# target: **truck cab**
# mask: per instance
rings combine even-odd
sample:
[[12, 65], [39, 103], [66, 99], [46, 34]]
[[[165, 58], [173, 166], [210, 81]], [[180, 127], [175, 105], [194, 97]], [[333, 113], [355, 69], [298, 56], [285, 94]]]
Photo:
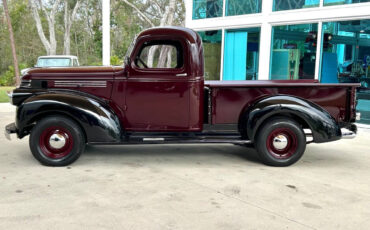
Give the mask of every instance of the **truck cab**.
[[14, 90], [10, 96], [12, 104], [17, 106], [16, 121], [5, 128], [7, 137], [14, 133], [20, 138], [30, 135], [30, 148], [34, 157], [44, 165], [55, 166], [64, 166], [76, 161], [84, 150], [85, 145], [134, 144], [165, 144], [182, 143], [211, 144], [225, 143], [252, 146], [256, 148], [263, 163], [275, 166], [288, 166], [298, 161], [302, 156], [308, 143], [321, 143], [354, 137], [357, 131], [355, 124], [356, 118], [356, 88], [360, 84], [321, 84], [315, 81], [306, 80], [284, 81], [204, 81], [204, 66], [202, 42], [200, 36], [190, 29], [179, 27], [162, 27], [145, 30], [134, 40], [126, 58], [124, 66], [48, 68], [35, 68], [28, 71], [22, 78], [21, 86]]
[[135, 44], [130, 56], [127, 60], [125, 67], [126, 76], [117, 85], [117, 87], [124, 90], [114, 90], [112, 96], [113, 101], [118, 104], [118, 106], [126, 109], [124, 115], [128, 122], [125, 126], [126, 131], [169, 131], [178, 132], [201, 131], [203, 123], [203, 92], [204, 88], [202, 47], [200, 39], [196, 33], [188, 29], [176, 30], [176, 34], [172, 28], [164, 28], [162, 29], [152, 29], [141, 33], [135, 41]]

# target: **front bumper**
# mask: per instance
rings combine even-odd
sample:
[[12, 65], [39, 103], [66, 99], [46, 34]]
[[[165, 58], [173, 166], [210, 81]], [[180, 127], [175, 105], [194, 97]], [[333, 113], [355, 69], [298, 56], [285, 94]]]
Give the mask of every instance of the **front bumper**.
[[348, 127], [344, 128], [341, 129], [342, 137], [342, 139], [352, 139], [356, 137], [357, 133], [357, 126], [354, 124], [349, 125]]
[[15, 124], [16, 123], [10, 123], [12, 124], [8, 124], [5, 128], [5, 133], [4, 133], [6, 138], [9, 140], [11, 140], [11, 136], [9, 135], [16, 133], [17, 133], [17, 128]]

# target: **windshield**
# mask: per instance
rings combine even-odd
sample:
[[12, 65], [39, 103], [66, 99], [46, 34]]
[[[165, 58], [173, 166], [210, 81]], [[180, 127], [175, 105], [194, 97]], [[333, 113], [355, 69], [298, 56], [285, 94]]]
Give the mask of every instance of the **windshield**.
[[131, 43], [128, 48], [125, 56], [125, 60], [127, 60], [128, 56], [129, 58], [136, 42], [137, 36], [135, 36], [135, 37]]
[[67, 58], [39, 58], [36, 67], [62, 67], [71, 66], [71, 59]]

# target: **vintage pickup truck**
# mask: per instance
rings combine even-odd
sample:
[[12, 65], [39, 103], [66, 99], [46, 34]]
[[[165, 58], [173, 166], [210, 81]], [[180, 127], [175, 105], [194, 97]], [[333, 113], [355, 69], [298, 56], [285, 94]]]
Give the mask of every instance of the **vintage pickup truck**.
[[357, 129], [354, 124], [356, 117], [356, 88], [359, 84], [321, 84], [317, 82], [305, 80], [289, 81], [204, 81], [204, 66], [202, 42], [198, 34], [190, 29], [175, 27], [145, 29], [134, 41], [128, 53], [123, 67], [79, 67], [57, 68], [34, 68], [23, 75], [21, 85], [11, 93], [11, 103], [17, 107], [15, 123], [9, 124], [5, 130], [8, 137], [15, 132], [20, 139], [30, 134], [29, 143], [31, 151], [35, 158], [45, 165], [52, 166], [65, 166], [77, 160], [87, 144], [93, 145], [126, 144], [225, 143], [254, 146], [265, 164], [275, 166], [289, 166], [301, 158], [308, 142], [320, 143], [355, 137]]

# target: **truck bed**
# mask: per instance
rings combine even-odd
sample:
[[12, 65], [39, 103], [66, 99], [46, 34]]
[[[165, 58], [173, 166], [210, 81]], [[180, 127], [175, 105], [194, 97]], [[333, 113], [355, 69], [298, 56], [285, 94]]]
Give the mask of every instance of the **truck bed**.
[[[354, 90], [360, 84], [322, 84], [312, 80], [304, 80], [286, 81], [282, 80], [274, 81], [260, 81], [205, 81], [205, 86], [209, 88], [211, 92], [212, 124], [237, 124], [242, 111], [241, 108], [246, 108], [252, 105], [259, 100], [268, 96], [281, 95], [289, 95], [305, 99], [317, 104], [329, 112], [331, 115], [339, 124], [348, 122], [355, 119], [355, 109], [352, 105], [351, 101], [355, 100]], [[351, 110], [345, 109], [351, 107]]]

